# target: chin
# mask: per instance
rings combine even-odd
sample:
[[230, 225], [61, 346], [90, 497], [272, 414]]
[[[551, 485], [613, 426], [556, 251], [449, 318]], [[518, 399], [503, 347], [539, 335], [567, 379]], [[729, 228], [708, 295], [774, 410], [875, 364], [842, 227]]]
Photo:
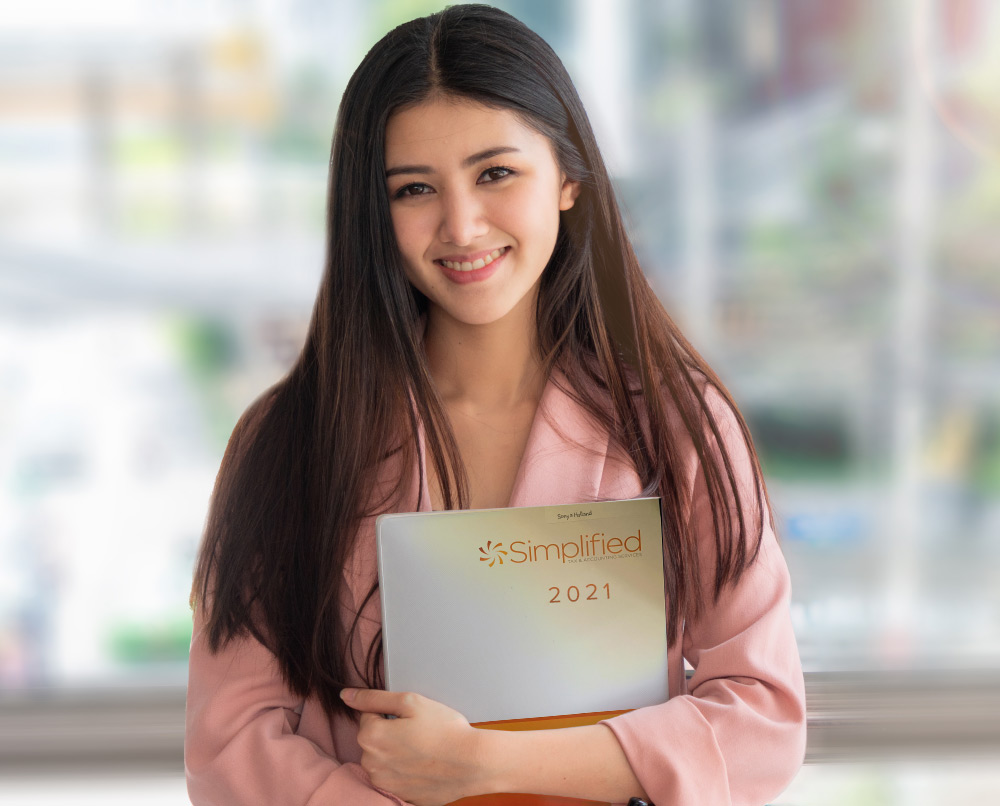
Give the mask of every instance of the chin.
[[512, 301], [508, 299], [497, 299], [495, 294], [476, 302], [469, 300], [462, 301], [466, 304], [461, 304], [451, 299], [452, 304], [442, 305], [431, 300], [431, 311], [436, 308], [447, 317], [457, 323], [468, 326], [483, 326], [495, 324], [507, 319], [513, 320], [529, 312], [533, 318], [534, 312], [534, 296], [529, 294]]
[[471, 326], [484, 326], [496, 323], [504, 319], [508, 312], [498, 312], [466, 313], [462, 313], [450, 313], [451, 318], [464, 325]]

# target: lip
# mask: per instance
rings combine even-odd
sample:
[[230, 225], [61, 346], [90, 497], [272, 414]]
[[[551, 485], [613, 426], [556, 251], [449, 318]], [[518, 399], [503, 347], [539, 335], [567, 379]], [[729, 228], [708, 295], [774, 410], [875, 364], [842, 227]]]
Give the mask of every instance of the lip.
[[[510, 252], [509, 246], [504, 253], [482, 268], [463, 271], [451, 269], [435, 261], [435, 264], [447, 279], [457, 284], [466, 284], [485, 281], [492, 275]], [[470, 256], [460, 256], [456, 257], [448, 256], [439, 259], [451, 262], [473, 261], [484, 257], [496, 250], [487, 250]]]
[[508, 248], [505, 246], [500, 246], [482, 250], [475, 253], [444, 255], [438, 256], [437, 260], [445, 260], [449, 262], [473, 262], [478, 259], [483, 259], [499, 249]]

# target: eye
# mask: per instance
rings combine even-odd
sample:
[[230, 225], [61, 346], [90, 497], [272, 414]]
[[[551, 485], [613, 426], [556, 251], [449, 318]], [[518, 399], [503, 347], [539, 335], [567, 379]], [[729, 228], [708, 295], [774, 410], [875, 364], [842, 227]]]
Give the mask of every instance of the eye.
[[423, 195], [433, 192], [429, 185], [422, 183], [411, 183], [403, 186], [393, 193], [393, 199], [399, 199]]
[[510, 168], [502, 166], [491, 166], [484, 171], [480, 176], [478, 182], [480, 184], [495, 182], [515, 174], [514, 170]]

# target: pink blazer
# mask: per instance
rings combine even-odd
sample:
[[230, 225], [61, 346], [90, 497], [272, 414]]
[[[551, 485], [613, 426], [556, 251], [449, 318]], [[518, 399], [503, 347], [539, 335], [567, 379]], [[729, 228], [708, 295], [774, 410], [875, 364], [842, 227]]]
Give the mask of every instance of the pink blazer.
[[[684, 623], [683, 636], [669, 652], [670, 700], [607, 720], [644, 789], [658, 806], [743, 804], [760, 806], [786, 788], [800, 766], [805, 749], [805, 708], [803, 678], [789, 615], [790, 578], [773, 533], [766, 529], [759, 557], [740, 580], [697, 620]], [[294, 697], [283, 684], [272, 655], [254, 640], [236, 641], [214, 656], [207, 648], [200, 612], [196, 612], [190, 657], [184, 761], [192, 804], [286, 804], [290, 806], [382, 806], [403, 801], [373, 789], [360, 765], [355, 723], [345, 718], [327, 716], [315, 699]], [[543, 393], [511, 495], [511, 506], [549, 505], [642, 495], [639, 479], [630, 462], [610, 447], [608, 434], [551, 379]], [[710, 559], [714, 544], [704, 482], [692, 446], [682, 470], [690, 491], [686, 520], [704, 539], [705, 557]], [[345, 571], [355, 613], [375, 576], [374, 519], [364, 523], [356, 553]], [[749, 460], [731, 415], [718, 401], [726, 444], [745, 489], [752, 490]], [[372, 600], [362, 614], [359, 642], [352, 648], [363, 668], [364, 652], [380, 624], [379, 604]], [[684, 658], [696, 669], [690, 681], [685, 679]], [[429, 508], [426, 488], [421, 501]]]

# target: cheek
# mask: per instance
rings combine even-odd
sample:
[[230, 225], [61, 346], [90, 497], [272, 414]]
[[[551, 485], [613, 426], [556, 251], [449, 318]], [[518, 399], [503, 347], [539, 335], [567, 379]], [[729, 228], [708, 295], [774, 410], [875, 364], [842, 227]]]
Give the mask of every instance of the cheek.
[[391, 217], [397, 244], [404, 257], [411, 258], [422, 253], [425, 246], [425, 240], [424, 233], [426, 229], [421, 211], [413, 209], [398, 208], [391, 211]]
[[419, 242], [419, 229], [414, 211], [397, 208], [392, 208], [390, 214], [397, 247], [402, 258], [402, 265], [404, 273], [411, 285], [426, 293], [426, 288], [416, 268], [423, 250]]
[[407, 222], [405, 214], [400, 214], [395, 209], [391, 209], [391, 217], [394, 234], [398, 248], [404, 253], [406, 252], [406, 245], [408, 241]]
[[554, 244], [558, 231], [560, 211], [558, 205], [558, 198], [549, 193], [542, 190], [537, 190], [533, 193], [526, 194], [513, 205], [513, 214], [517, 216], [521, 232], [530, 233], [537, 243], [538, 247], [548, 251]]

